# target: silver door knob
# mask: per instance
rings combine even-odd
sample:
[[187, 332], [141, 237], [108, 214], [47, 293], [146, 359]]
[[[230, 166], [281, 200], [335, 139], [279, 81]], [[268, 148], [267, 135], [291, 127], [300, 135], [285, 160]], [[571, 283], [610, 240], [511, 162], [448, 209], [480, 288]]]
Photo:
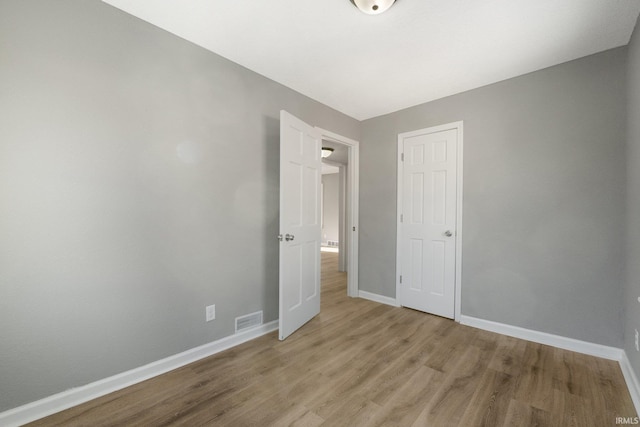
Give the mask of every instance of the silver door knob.
[[281, 243], [283, 240], [283, 235], [281, 234], [280, 233], [277, 237], [277, 238]]
[[288, 241], [293, 241], [295, 237], [294, 235], [286, 234], [285, 236], [285, 240]]
[[452, 236], [452, 232], [449, 230], [448, 230], [444, 232], [444, 234], [446, 237], [450, 237]]

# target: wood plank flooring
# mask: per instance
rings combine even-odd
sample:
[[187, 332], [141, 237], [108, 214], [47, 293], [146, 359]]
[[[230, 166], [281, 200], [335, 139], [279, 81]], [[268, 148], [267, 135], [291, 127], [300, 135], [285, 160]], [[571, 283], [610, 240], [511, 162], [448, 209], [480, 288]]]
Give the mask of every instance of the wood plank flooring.
[[322, 313], [282, 343], [278, 341], [276, 332], [160, 376], [32, 423], [36, 426], [115, 426], [128, 425], [160, 426], [171, 425], [206, 426], [435, 426], [616, 426], [616, 417], [637, 417], [618, 363], [467, 327], [446, 319], [403, 308], [396, 308], [346, 296], [346, 274], [337, 272], [337, 253], [322, 253]]

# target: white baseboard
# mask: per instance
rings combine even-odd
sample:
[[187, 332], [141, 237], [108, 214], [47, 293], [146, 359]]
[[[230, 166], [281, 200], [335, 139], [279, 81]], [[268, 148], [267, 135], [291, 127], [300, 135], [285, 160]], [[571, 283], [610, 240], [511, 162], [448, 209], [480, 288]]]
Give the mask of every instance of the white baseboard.
[[461, 324], [526, 340], [556, 347], [589, 355], [617, 361], [621, 360], [624, 353], [623, 349], [588, 342], [546, 333], [527, 329], [510, 325], [462, 315], [460, 319]]
[[0, 413], [0, 425], [6, 427], [19, 426], [61, 411], [151, 378], [220, 352], [276, 330], [278, 329], [278, 321], [276, 320], [246, 331], [229, 336], [166, 358], [86, 385], [68, 390], [22, 406]]
[[366, 291], [358, 290], [358, 297], [376, 302], [397, 307], [401, 306], [397, 302], [395, 298], [388, 297], [377, 294], [371, 293]]
[[537, 331], [530, 330], [523, 328], [462, 315], [460, 321], [461, 324], [522, 339], [602, 358], [618, 361], [637, 413], [640, 413], [640, 383], [631, 365], [626, 353], [623, 349], [601, 345]]
[[626, 352], [623, 351], [622, 357], [619, 363], [629, 391], [637, 413], [640, 414], [640, 384], [627, 356]]

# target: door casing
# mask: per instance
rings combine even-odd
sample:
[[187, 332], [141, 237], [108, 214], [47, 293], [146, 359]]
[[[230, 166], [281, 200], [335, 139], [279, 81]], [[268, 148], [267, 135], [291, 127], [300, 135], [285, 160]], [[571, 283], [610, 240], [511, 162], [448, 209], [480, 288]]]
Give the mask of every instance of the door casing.
[[455, 283], [454, 320], [459, 322], [461, 315], [461, 286], [462, 276], [461, 272], [462, 260], [462, 237], [463, 177], [463, 120], [442, 125], [435, 126], [398, 134], [397, 169], [397, 230], [396, 253], [396, 304], [400, 305], [401, 284], [400, 282], [402, 259], [401, 243], [402, 231], [402, 224], [401, 220], [403, 201], [402, 197], [403, 193], [403, 165], [402, 156], [404, 148], [404, 138], [426, 133], [434, 133], [454, 129], [458, 131], [458, 140], [456, 170], [457, 179], [456, 192], [456, 230], [455, 239], [456, 249], [455, 254], [456, 258], [455, 265]]

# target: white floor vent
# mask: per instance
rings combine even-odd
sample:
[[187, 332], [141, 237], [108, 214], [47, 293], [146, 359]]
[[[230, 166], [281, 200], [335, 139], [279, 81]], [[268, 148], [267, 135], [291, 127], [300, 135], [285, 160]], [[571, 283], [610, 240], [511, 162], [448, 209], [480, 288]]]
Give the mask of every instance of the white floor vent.
[[339, 246], [339, 242], [337, 241], [332, 241], [328, 240], [327, 242], [327, 246], [330, 246], [335, 247]]
[[263, 314], [262, 310], [257, 312], [238, 317], [235, 320], [235, 331], [236, 333], [240, 332], [259, 326], [263, 324]]

